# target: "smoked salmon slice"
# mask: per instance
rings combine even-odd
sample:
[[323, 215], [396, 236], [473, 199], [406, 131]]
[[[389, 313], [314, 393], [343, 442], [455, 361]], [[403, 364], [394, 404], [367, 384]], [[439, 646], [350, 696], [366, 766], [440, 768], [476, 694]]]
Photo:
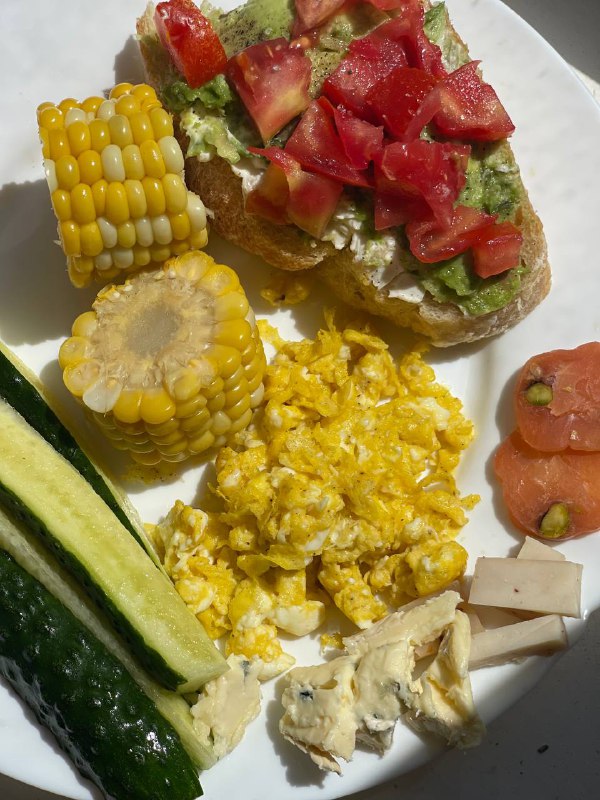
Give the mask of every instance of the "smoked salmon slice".
[[525, 441], [532, 447], [540, 451], [553, 452], [569, 448], [573, 450], [590, 451], [600, 450], [600, 342], [590, 342], [571, 350], [556, 350], [532, 357], [523, 367], [519, 376], [515, 396], [517, 425]]
[[522, 531], [542, 539], [563, 540], [598, 530], [600, 526], [600, 452], [587, 452], [568, 450], [551, 453], [542, 453], [530, 447], [517, 430], [500, 445], [494, 459], [495, 472], [502, 486], [503, 497], [513, 522]]

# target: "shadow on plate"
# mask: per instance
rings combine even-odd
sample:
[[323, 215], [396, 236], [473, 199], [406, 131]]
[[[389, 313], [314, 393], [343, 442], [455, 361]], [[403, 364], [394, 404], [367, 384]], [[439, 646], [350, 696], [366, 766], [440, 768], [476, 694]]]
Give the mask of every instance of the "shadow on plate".
[[0, 231], [0, 250], [2, 261], [2, 270], [0, 300], [0, 334], [9, 346], [40, 343], [47, 340], [69, 335], [71, 322], [81, 313], [88, 308], [95, 293], [94, 289], [76, 289], [70, 283], [67, 273], [65, 256], [59, 246], [53, 243], [57, 240], [56, 222], [51, 208], [48, 189], [45, 180], [20, 184], [12, 183], [0, 187], [0, 217], [2, 224]]

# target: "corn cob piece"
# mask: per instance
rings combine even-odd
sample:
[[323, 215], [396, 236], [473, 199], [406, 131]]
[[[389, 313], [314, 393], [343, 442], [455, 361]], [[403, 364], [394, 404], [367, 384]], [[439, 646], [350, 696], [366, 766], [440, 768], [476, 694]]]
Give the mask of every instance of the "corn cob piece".
[[58, 220], [58, 233], [67, 261], [71, 282], [79, 288], [95, 279], [107, 282], [117, 276], [204, 246], [207, 240], [206, 215], [204, 205], [198, 196], [188, 191], [184, 182], [184, 156], [174, 135], [172, 116], [162, 106], [152, 86], [123, 83], [113, 87], [108, 99], [92, 96], [80, 103], [69, 97], [56, 106], [46, 102], [40, 105], [37, 112], [46, 175], [54, 211]]
[[136, 461], [149, 466], [163, 460], [175, 462], [225, 444], [231, 435], [249, 425], [253, 409], [262, 401], [265, 358], [254, 316], [235, 272], [201, 251], [192, 251], [167, 261], [162, 267], [137, 273], [120, 286], [111, 285], [100, 290], [91, 310], [80, 315], [72, 325], [72, 335], [60, 347], [59, 360], [66, 388], [81, 402], [116, 448], [128, 450]]

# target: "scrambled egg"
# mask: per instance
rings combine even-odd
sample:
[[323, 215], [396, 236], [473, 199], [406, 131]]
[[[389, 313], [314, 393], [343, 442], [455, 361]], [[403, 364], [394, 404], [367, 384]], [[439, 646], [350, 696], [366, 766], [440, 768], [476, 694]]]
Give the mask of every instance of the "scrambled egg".
[[332, 602], [361, 629], [413, 598], [442, 590], [465, 571], [467, 553], [455, 539], [478, 497], [460, 497], [453, 475], [463, 451], [473, 438], [473, 424], [463, 417], [461, 402], [437, 382], [433, 371], [423, 360], [424, 347], [412, 349], [395, 364], [384, 341], [366, 326], [350, 325], [338, 330], [330, 314], [315, 341], [285, 342], [263, 321], [261, 333], [278, 351], [265, 376], [265, 403], [248, 428], [238, 434], [233, 446], [219, 451], [216, 462], [217, 482], [213, 490], [223, 504], [221, 511], [206, 513], [178, 503], [153, 531], [153, 539], [175, 586], [214, 639], [226, 635], [226, 653], [262, 659], [261, 680], [274, 676], [290, 667], [294, 659], [283, 651], [277, 632], [301, 636], [318, 628], [324, 620], [327, 605]]

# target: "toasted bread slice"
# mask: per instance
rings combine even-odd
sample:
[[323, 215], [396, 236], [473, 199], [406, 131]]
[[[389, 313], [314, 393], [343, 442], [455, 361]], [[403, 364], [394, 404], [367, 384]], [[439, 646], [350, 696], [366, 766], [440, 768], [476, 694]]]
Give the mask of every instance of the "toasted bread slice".
[[[189, 188], [198, 194], [212, 213], [212, 227], [219, 235], [246, 250], [260, 256], [271, 265], [286, 270], [313, 269], [316, 275], [333, 289], [338, 297], [350, 305], [387, 319], [402, 327], [408, 327], [428, 337], [434, 345], [442, 347], [474, 341], [502, 333], [522, 319], [547, 295], [552, 282], [543, 228], [524, 188], [515, 223], [523, 234], [522, 260], [525, 268], [518, 294], [500, 310], [472, 317], [453, 303], [440, 303], [428, 293], [418, 302], [411, 302], [396, 296], [391, 296], [386, 287], [378, 288], [369, 280], [369, 272], [348, 247], [338, 251], [331, 242], [316, 240], [293, 225], [276, 225], [258, 216], [245, 214], [242, 179], [235, 174], [227, 161], [215, 155], [210, 161], [200, 161], [194, 157], [186, 159], [186, 177]], [[150, 3], [144, 15], [138, 20], [137, 31], [147, 79], [158, 90], [173, 78], [173, 69], [168, 56], [159, 43], [153, 19], [153, 7]], [[183, 151], [187, 152], [188, 142], [185, 133], [180, 130], [178, 134]], [[457, 42], [462, 41], [453, 30]]]

